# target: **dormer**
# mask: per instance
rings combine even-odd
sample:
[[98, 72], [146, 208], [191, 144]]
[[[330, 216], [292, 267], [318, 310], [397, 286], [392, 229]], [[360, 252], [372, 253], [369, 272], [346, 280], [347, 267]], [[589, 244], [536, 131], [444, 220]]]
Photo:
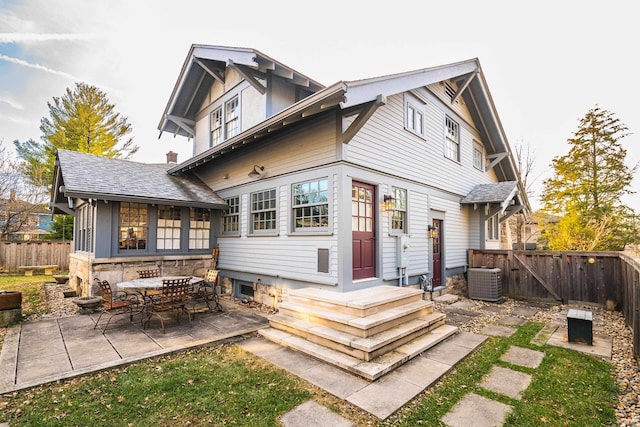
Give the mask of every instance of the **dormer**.
[[194, 156], [258, 124], [295, 103], [323, 89], [323, 85], [280, 63], [254, 49], [201, 45], [191, 45], [191, 47], [158, 127], [159, 131], [184, 136], [193, 141], [193, 152]]

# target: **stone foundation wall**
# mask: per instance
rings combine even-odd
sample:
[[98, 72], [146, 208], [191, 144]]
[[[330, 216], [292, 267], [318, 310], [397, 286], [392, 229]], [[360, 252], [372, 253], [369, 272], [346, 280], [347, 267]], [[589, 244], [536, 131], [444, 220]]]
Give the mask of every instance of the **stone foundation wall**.
[[117, 283], [138, 278], [137, 270], [160, 269], [161, 276], [194, 276], [203, 277], [211, 266], [211, 256], [207, 255], [184, 258], [171, 259], [165, 256], [162, 260], [155, 260], [150, 257], [145, 259], [140, 258], [128, 260], [120, 258], [115, 262], [109, 262], [92, 260], [91, 262], [85, 257], [70, 255], [69, 273], [69, 286], [80, 296], [92, 296], [100, 294], [99, 286], [94, 285], [94, 279], [106, 280], [113, 285]]

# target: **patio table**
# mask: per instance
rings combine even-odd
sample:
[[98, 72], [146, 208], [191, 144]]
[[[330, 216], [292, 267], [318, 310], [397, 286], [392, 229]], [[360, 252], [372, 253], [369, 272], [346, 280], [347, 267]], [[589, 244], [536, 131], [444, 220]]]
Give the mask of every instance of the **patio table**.
[[144, 296], [150, 291], [162, 291], [163, 280], [170, 279], [179, 279], [189, 277], [191, 277], [190, 284], [192, 286], [202, 283], [204, 279], [199, 277], [185, 276], [160, 276], [162, 277], [144, 278], [140, 278], [122, 282], [115, 284], [119, 291], [120, 290], [127, 292], [137, 292]]

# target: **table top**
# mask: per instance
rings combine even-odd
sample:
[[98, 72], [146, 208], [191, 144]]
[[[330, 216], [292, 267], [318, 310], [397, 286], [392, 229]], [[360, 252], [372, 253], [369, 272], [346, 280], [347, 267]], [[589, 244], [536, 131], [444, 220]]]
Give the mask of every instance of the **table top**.
[[157, 290], [162, 289], [163, 280], [168, 279], [175, 279], [190, 278], [190, 283], [191, 285], [199, 283], [204, 281], [204, 279], [199, 277], [185, 276], [160, 276], [162, 277], [146, 278], [140, 278], [129, 281], [120, 282], [116, 284], [116, 287], [121, 290], [144, 290], [155, 289]]

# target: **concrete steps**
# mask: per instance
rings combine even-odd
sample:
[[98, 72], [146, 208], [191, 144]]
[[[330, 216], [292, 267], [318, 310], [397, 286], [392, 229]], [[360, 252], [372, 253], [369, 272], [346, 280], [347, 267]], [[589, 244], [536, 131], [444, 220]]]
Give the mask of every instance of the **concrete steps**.
[[422, 300], [422, 290], [392, 286], [380, 286], [375, 288], [343, 293], [310, 288], [290, 291], [288, 300], [280, 304], [278, 313], [269, 318], [270, 328], [259, 331], [264, 337], [281, 345], [307, 354], [373, 381], [457, 332], [457, 328], [445, 324], [445, 314], [433, 312], [434, 302]]

